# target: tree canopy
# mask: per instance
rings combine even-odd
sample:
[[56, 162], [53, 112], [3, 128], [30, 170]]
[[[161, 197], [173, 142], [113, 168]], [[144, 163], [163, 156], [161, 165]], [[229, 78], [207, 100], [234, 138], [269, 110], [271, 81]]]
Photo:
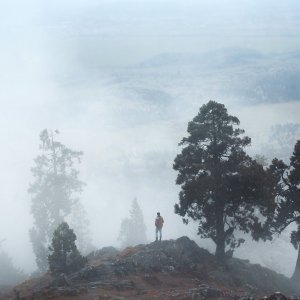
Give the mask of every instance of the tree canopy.
[[271, 218], [274, 207], [274, 203], [269, 172], [249, 156], [244, 150], [251, 142], [250, 138], [244, 135], [244, 130], [237, 128], [240, 122], [237, 117], [229, 115], [225, 106], [214, 101], [210, 101], [201, 107], [199, 112], [188, 125], [188, 136], [183, 138], [179, 145], [182, 146], [182, 152], [176, 156], [173, 167], [178, 173], [176, 183], [182, 187], [179, 196], [179, 204], [175, 204], [175, 212], [184, 218], [186, 224], [190, 218], [199, 222], [198, 233], [201, 237], [212, 239], [216, 245], [216, 256], [219, 261], [224, 261], [226, 245], [233, 249], [241, 244], [245, 240], [235, 237], [236, 230], [251, 234], [254, 239], [270, 237], [267, 228], [263, 225], [266, 219]]
[[277, 196], [278, 204], [274, 220], [274, 225], [275, 231], [280, 233], [289, 225], [293, 223], [298, 227], [290, 233], [291, 242], [296, 249], [298, 249], [298, 257], [294, 273], [292, 277], [295, 281], [300, 282], [300, 140], [298, 140], [295, 145], [289, 164], [285, 164], [282, 160], [274, 159], [270, 168], [277, 183]]
[[36, 262], [39, 270], [43, 271], [47, 270], [48, 266], [47, 258], [48, 254], [48, 247], [51, 241], [52, 235], [56, 227], [64, 221], [67, 216], [72, 212], [72, 208], [75, 203], [79, 201], [79, 195], [82, 191], [84, 183], [78, 179], [79, 172], [75, 167], [75, 163], [80, 163], [82, 154], [80, 151], [74, 151], [59, 142], [56, 138], [59, 133], [58, 131], [52, 132], [45, 129], [40, 133], [40, 148], [41, 154], [34, 159], [35, 166], [31, 169], [34, 179], [30, 186], [28, 191], [32, 197], [31, 212], [34, 218], [34, 225], [30, 232], [31, 241], [36, 258]]

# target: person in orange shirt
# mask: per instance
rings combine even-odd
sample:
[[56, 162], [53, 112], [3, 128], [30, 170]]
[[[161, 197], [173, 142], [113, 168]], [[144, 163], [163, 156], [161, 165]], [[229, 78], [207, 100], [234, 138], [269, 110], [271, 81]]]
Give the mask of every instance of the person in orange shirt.
[[156, 234], [156, 242], [158, 239], [158, 233], [159, 231], [160, 240], [159, 238], [160, 242], [162, 238], [162, 228], [164, 223], [164, 219], [163, 218], [160, 214], [160, 212], [157, 212], [157, 216], [155, 220]]

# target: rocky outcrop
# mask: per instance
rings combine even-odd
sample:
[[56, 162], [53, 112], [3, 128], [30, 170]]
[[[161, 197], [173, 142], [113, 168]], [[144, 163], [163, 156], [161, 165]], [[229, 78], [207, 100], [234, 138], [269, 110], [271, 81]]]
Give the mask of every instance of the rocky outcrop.
[[61, 274], [52, 278], [51, 273], [33, 282], [27, 282], [26, 289], [22, 285], [15, 288], [23, 295], [27, 295], [39, 299], [47, 299], [48, 296], [57, 299], [68, 296], [79, 299], [83, 295], [100, 299], [105, 294], [109, 300], [115, 297], [122, 297], [126, 299], [217, 299], [221, 298], [234, 299], [242, 297], [246, 299], [250, 297], [274, 294], [275, 291], [280, 291], [285, 294], [290, 295], [300, 294], [298, 287], [293, 286], [289, 279], [270, 270], [244, 260], [229, 258], [224, 265], [220, 266], [216, 263], [215, 257], [206, 250], [199, 248], [195, 242], [186, 237], [182, 237], [176, 240], [171, 240], [129, 247], [121, 252], [111, 246], [95, 251], [88, 256], [89, 264], [79, 271], [69, 275]]

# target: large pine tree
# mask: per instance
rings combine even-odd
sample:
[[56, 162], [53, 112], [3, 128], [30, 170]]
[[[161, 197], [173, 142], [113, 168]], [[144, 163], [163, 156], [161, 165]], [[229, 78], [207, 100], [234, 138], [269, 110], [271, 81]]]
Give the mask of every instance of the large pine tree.
[[41, 132], [40, 137], [41, 142], [40, 147], [41, 154], [34, 159], [35, 165], [31, 170], [34, 178], [34, 182], [30, 186], [28, 190], [32, 197], [31, 212], [34, 218], [34, 225], [30, 232], [30, 236], [37, 265], [40, 271], [44, 271], [48, 269], [48, 263], [47, 259], [49, 251], [48, 248], [51, 241], [53, 232], [58, 225], [64, 221], [67, 216], [71, 213], [73, 205], [79, 200], [79, 194], [81, 193], [84, 183], [78, 179], [79, 172], [74, 166], [75, 162], [79, 163], [82, 155], [82, 152], [72, 150], [55, 139], [59, 131], [52, 132], [45, 129]]
[[244, 148], [250, 144], [250, 138], [244, 135], [244, 130], [238, 128], [239, 122], [237, 117], [229, 115], [224, 105], [213, 101], [209, 102], [201, 107], [199, 112], [188, 125], [188, 136], [181, 140], [182, 152], [175, 157], [174, 168], [178, 173], [176, 184], [181, 186], [179, 197], [179, 204], [175, 204], [175, 212], [183, 217], [184, 222], [188, 223], [189, 218], [199, 222], [198, 233], [201, 237], [212, 239], [216, 245], [216, 257], [222, 263], [225, 258], [226, 245], [233, 249], [245, 240], [236, 238], [234, 234], [236, 230], [252, 234], [253, 238], [257, 239], [261, 237], [267, 238], [268, 234], [264, 227], [262, 222], [270, 216], [273, 208], [269, 185], [269, 176], [263, 167], [245, 153]]
[[291, 232], [291, 242], [295, 248], [298, 249], [298, 257], [292, 279], [299, 284], [300, 282], [300, 139], [295, 144], [293, 153], [290, 159], [289, 165], [285, 164], [282, 160], [274, 159], [271, 166], [272, 171], [277, 183], [278, 206], [275, 218], [274, 226], [276, 231], [280, 233], [288, 226], [291, 224], [295, 224], [297, 228]]

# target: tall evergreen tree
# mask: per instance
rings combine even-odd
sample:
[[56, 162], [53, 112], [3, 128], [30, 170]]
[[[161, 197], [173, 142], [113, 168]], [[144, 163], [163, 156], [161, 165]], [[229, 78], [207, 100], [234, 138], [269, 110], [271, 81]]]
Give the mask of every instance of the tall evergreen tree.
[[49, 252], [48, 247], [51, 241], [52, 235], [55, 229], [71, 213], [74, 203], [79, 201], [79, 195], [82, 191], [84, 183], [78, 179], [79, 171], [74, 167], [75, 162], [80, 163], [82, 152], [72, 150], [55, 139], [59, 133], [58, 131], [52, 132], [45, 129], [41, 132], [40, 137], [41, 142], [40, 147], [41, 154], [34, 159], [35, 165], [31, 170], [35, 181], [31, 183], [28, 191], [31, 195], [32, 200], [31, 207], [31, 212], [34, 218], [34, 225], [30, 232], [30, 236], [37, 265], [40, 271], [45, 271], [48, 267], [47, 257]]
[[295, 144], [293, 153], [290, 159], [289, 165], [285, 164], [282, 160], [274, 159], [271, 166], [272, 172], [277, 183], [277, 193], [278, 207], [276, 212], [274, 225], [275, 231], [280, 233], [288, 226], [293, 223], [296, 224], [297, 228], [291, 232], [291, 242], [298, 252], [298, 256], [294, 272], [292, 278], [295, 282], [300, 283], [300, 139]]
[[147, 240], [146, 235], [146, 227], [144, 223], [143, 213], [138, 203], [136, 198], [135, 198], [132, 203], [131, 209], [130, 212], [130, 217], [122, 220], [120, 232], [118, 238], [121, 242], [122, 247], [132, 246], [135, 245], [139, 244], [146, 243]]
[[175, 204], [175, 212], [184, 218], [184, 222], [188, 224], [189, 218], [199, 222], [198, 233], [201, 237], [212, 239], [216, 245], [216, 257], [222, 263], [225, 258], [226, 245], [233, 249], [241, 244], [245, 240], [236, 238], [234, 234], [236, 230], [251, 234], [254, 239], [269, 237], [267, 229], [262, 222], [271, 217], [274, 206], [272, 201], [269, 177], [268, 172], [259, 164], [245, 153], [244, 148], [250, 144], [250, 138], [244, 135], [244, 130], [238, 128], [239, 122], [237, 117], [229, 115], [224, 105], [213, 101], [209, 102], [201, 107], [199, 112], [188, 125], [188, 137], [183, 138], [179, 145], [183, 146], [181, 153], [177, 155], [173, 167], [178, 173], [176, 184], [181, 186], [179, 197], [179, 204]]

